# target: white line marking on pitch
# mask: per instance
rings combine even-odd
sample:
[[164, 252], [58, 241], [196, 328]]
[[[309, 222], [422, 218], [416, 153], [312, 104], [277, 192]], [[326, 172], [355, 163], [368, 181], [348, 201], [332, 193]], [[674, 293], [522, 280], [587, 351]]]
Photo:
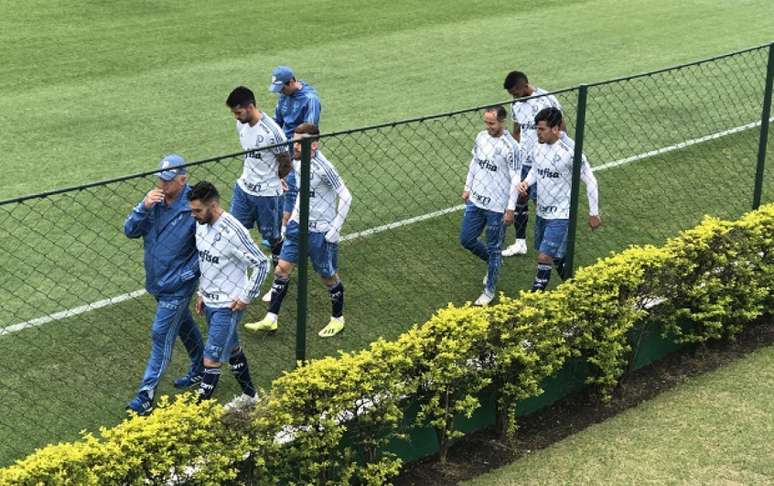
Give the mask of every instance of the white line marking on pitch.
[[[75, 316], [142, 296], [147, 292], [143, 288], [134, 291], [37, 318], [9, 326], [0, 328], [0, 336], [43, 325], [55, 321]], [[606, 163], [592, 168], [594, 172], [602, 171], [628, 164], [640, 160], [660, 155], [755, 128], [760, 126], [760, 121], [743, 125], [705, 136], [622, 159]], [[464, 209], [464, 205], [458, 205], [444, 209], [346, 235], [341, 237], [340, 241], [350, 241], [375, 235], [383, 232], [435, 218]], [[769, 120], [774, 122], [774, 116]]]

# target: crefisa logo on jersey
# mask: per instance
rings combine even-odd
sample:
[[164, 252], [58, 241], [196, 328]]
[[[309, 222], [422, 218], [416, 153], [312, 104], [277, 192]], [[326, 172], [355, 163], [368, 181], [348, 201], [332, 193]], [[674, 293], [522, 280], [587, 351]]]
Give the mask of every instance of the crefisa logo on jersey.
[[487, 159], [482, 159], [484, 160], [478, 160], [478, 164], [481, 169], [485, 169], [494, 172], [498, 171], [497, 170], [497, 165]]
[[198, 253], [200, 260], [208, 262], [208, 263], [219, 264], [219, 256], [212, 255], [209, 251], [210, 250], [200, 250]]
[[539, 176], [549, 178], [559, 178], [561, 174], [557, 171], [553, 171], [549, 169], [545, 168], [540, 168], [537, 172]]

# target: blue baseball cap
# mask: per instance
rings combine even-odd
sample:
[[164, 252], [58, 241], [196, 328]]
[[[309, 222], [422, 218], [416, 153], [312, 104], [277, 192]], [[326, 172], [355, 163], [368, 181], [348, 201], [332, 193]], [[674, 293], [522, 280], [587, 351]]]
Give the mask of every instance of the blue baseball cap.
[[187, 174], [187, 170], [185, 166], [186, 162], [182, 156], [175, 154], [171, 154], [165, 156], [160, 162], [160, 171], [155, 174], [165, 181], [169, 182], [179, 175], [183, 175]]
[[288, 83], [294, 78], [294, 74], [291, 68], [287, 66], [276, 66], [272, 71], [272, 76], [271, 83], [269, 86], [269, 91], [272, 92], [277, 93], [281, 91], [283, 86]]

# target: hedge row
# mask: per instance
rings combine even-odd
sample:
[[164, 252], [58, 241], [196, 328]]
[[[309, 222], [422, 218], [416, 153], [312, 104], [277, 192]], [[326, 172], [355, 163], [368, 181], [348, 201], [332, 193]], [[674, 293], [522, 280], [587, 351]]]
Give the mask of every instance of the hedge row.
[[[575, 277], [547, 293], [523, 293], [516, 299], [501, 297], [499, 304], [485, 309], [449, 306], [437, 312], [427, 323], [414, 326], [394, 341], [377, 340], [364, 350], [318, 360], [278, 378], [253, 411], [243, 414], [224, 414], [222, 407], [213, 402], [197, 405], [186, 395], [161, 405], [149, 418], [130, 418], [113, 429], [101, 429], [97, 437], [87, 434], [78, 442], [48, 446], [0, 472], [1, 484], [222, 484], [230, 482], [261, 484], [384, 484], [399, 472], [401, 460], [385, 450], [389, 441], [400, 440], [409, 427], [431, 426], [436, 432], [443, 462], [450, 441], [461, 434], [455, 428], [455, 416], [470, 416], [479, 406], [479, 392], [492, 383], [498, 391], [499, 422], [508, 437], [516, 431], [516, 402], [542, 393], [541, 382], [558, 371], [569, 358], [585, 359], [593, 371], [588, 381], [597, 386], [603, 399], [609, 397], [632, 357], [629, 333], [646, 319], [658, 319], [664, 333], [681, 342], [697, 343], [712, 339], [731, 338], [774, 305], [774, 205], [768, 205], [733, 222], [710, 218], [659, 247], [649, 246], [632, 247], [578, 271]], [[410, 420], [403, 415], [407, 396], [420, 406], [417, 416]]]

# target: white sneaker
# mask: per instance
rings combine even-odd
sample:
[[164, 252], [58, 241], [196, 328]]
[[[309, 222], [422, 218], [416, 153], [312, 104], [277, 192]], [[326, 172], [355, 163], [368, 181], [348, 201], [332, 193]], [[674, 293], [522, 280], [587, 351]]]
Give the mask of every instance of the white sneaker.
[[240, 395], [235, 397], [229, 402], [224, 406], [224, 409], [229, 412], [241, 411], [254, 406], [257, 401], [256, 397], [250, 396], [244, 393]]
[[523, 255], [527, 253], [527, 245], [525, 239], [517, 239], [514, 244], [510, 245], [506, 249], [502, 251], [502, 255], [507, 257], [517, 255]]
[[270, 303], [271, 301], [272, 290], [271, 288], [261, 297], [262, 302], [266, 303]]
[[474, 303], [475, 306], [487, 306], [494, 298], [494, 294], [490, 293], [485, 290], [484, 291], [478, 298]]

